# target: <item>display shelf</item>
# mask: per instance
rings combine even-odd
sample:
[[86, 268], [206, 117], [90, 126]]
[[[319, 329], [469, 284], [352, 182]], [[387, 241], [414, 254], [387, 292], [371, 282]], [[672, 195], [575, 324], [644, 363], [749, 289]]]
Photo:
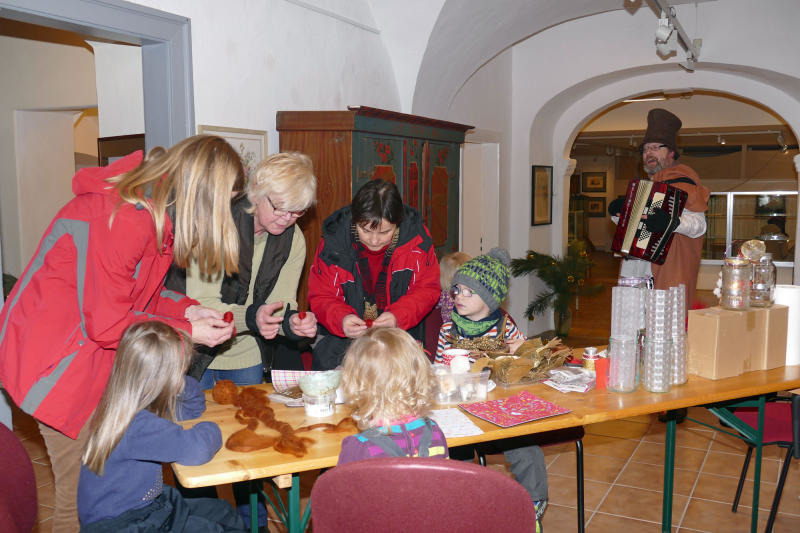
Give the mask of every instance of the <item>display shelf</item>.
[[765, 241], [769, 252], [773, 254], [774, 259], [780, 266], [793, 266], [794, 248], [797, 219], [797, 191], [760, 191], [758, 192], [734, 192], [712, 193], [706, 218], [708, 227], [704, 242], [702, 258], [704, 264], [717, 264], [723, 259], [727, 250], [737, 249], [740, 244], [747, 240], [760, 238]]

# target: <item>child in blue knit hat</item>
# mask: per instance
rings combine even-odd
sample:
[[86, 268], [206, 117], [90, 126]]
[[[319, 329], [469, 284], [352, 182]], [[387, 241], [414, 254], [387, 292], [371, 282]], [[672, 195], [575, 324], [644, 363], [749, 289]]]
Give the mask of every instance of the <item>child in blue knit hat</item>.
[[[512, 319], [500, 306], [507, 296], [510, 276], [510, 256], [504, 248], [494, 248], [487, 254], [478, 256], [461, 265], [454, 276], [451, 290], [454, 306], [450, 321], [443, 323], [440, 330], [436, 356], [436, 362], [450, 364], [442, 354], [448, 348], [463, 348], [473, 350], [480, 345], [482, 350], [505, 351], [505, 346], [512, 354], [526, 339]], [[545, 461], [540, 446], [532, 445], [510, 448], [510, 440], [497, 442], [510, 466], [510, 470], [517, 480], [529, 493], [536, 507], [537, 531], [541, 531], [541, 518], [547, 503], [547, 477]], [[471, 460], [474, 454], [471, 446], [450, 449], [451, 458]], [[515, 438], [513, 443], [517, 445], [521, 439]]]

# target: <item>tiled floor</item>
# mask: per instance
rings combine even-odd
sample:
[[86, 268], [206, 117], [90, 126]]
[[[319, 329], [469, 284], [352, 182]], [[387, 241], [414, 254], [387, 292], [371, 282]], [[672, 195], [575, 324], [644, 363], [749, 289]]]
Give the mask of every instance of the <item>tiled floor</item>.
[[[631, 533], [660, 531], [663, 479], [664, 425], [653, 415], [587, 426], [584, 442], [585, 456], [585, 515], [588, 533], [627, 531]], [[744, 445], [736, 439], [687, 420], [678, 426], [673, 514], [673, 529], [682, 532], [717, 532], [732, 533], [749, 531], [753, 484], [746, 484], [738, 514], [730, 511], [744, 454]], [[574, 444], [565, 444], [544, 448], [548, 466], [550, 503], [544, 517], [544, 528], [548, 533], [576, 531], [576, 489]], [[20, 437], [34, 464], [39, 500], [39, 522], [33, 532], [49, 533], [53, 507], [53, 478], [45, 448], [33, 419], [15, 411], [15, 434]], [[573, 321], [573, 330], [567, 341], [572, 346], [604, 344], [609, 325], [603, 323], [610, 307], [610, 293], [582, 301]], [[800, 461], [793, 461], [784, 492], [774, 531], [778, 533], [800, 532]], [[762, 472], [759, 532], [763, 530], [778, 478], [781, 461], [776, 447], [766, 447]], [[594, 254], [596, 263], [592, 273], [592, 280], [612, 284], [616, 276], [616, 261], [604, 254]], [[692, 408], [689, 416], [712, 423], [714, 417], [702, 408]], [[316, 472], [309, 472], [301, 477], [305, 502]], [[507, 472], [502, 456], [488, 457], [490, 467]], [[220, 487], [220, 496], [230, 500], [230, 487]], [[270, 531], [284, 531], [275, 521], [270, 523]]]

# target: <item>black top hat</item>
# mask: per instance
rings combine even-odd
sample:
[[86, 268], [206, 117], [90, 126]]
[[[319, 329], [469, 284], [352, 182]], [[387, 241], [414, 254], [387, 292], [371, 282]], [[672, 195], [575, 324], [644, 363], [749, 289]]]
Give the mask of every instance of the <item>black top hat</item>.
[[677, 133], [683, 124], [677, 116], [666, 110], [660, 108], [656, 108], [649, 111], [647, 118], [647, 129], [639, 149], [642, 149], [646, 143], [660, 143], [665, 145], [670, 149], [675, 152], [675, 159], [679, 157], [677, 146]]

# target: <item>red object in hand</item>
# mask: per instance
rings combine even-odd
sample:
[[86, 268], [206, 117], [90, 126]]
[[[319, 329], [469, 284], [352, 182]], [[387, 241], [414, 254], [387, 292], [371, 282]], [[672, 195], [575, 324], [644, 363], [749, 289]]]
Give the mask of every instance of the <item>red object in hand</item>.
[[299, 311], [298, 314], [300, 320], [304, 320], [306, 317], [306, 312], [304, 311]]
[[234, 318], [234, 314], [230, 311], [226, 311], [223, 316], [223, 320], [228, 323], [229, 323], [233, 322]]
[[373, 325], [373, 320], [371, 319], [366, 319], [365, 321], [367, 328], [371, 328]]

